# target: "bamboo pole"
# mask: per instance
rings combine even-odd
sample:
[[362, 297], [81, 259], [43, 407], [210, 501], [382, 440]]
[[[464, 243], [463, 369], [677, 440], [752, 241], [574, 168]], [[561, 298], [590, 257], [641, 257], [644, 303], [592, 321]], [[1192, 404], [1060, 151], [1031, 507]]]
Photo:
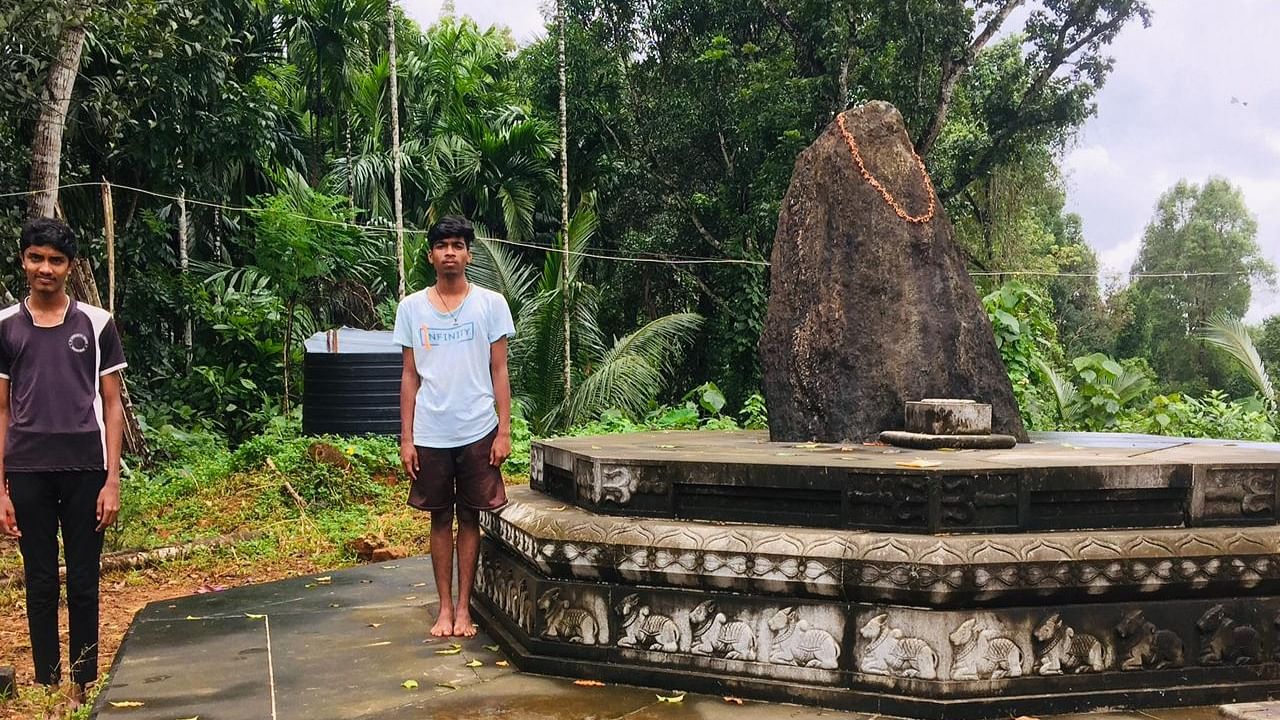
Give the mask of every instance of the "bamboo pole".
[[106, 243], [108, 280], [108, 309], [114, 316], [115, 310], [116, 280], [115, 230], [113, 199], [110, 183], [104, 178], [101, 185], [104, 223], [104, 234]]

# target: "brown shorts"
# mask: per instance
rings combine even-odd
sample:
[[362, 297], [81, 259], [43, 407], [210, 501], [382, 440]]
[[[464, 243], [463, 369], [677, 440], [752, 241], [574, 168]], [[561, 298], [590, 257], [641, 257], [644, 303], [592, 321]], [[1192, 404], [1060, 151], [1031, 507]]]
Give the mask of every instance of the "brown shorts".
[[419, 470], [410, 490], [408, 504], [420, 510], [435, 511], [452, 509], [455, 504], [475, 510], [495, 510], [507, 504], [503, 479], [499, 468], [489, 465], [490, 451], [497, 433], [496, 427], [488, 435], [470, 444], [455, 448], [432, 448], [417, 446]]

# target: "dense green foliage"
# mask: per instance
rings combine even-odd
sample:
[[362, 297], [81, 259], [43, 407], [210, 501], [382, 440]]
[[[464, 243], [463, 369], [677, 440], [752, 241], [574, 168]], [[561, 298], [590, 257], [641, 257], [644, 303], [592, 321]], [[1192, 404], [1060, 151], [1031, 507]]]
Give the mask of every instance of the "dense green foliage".
[[[520, 327], [511, 355], [523, 433], [545, 433], [603, 418], [644, 425], [663, 401], [688, 425], [690, 413], [739, 414], [747, 426], [763, 425], [757, 342], [763, 320], [776, 219], [795, 156], [843, 108], [873, 98], [894, 102], [925, 159], [977, 281], [1029, 426], [1116, 428], [1161, 396], [1174, 405], [1252, 396], [1258, 376], [1201, 338], [1207, 322], [1222, 312], [1239, 318], [1249, 301], [1249, 279], [1270, 276], [1256, 246], [1256, 227], [1237, 190], [1224, 180], [1178, 184], [1160, 200], [1134, 273], [1165, 273], [1188, 268], [1234, 274], [1140, 279], [1110, 296], [1097, 286], [1097, 262], [1079, 218], [1065, 211], [1066, 190], [1056, 159], [1088, 117], [1111, 66], [1105, 48], [1122, 28], [1152, 19], [1142, 0], [1061, 1], [1009, 15], [1016, 2], [988, 0], [869, 3], [852, 0], [566, 0], [571, 226], [559, 228], [555, 133], [558, 81], [552, 37], [518, 48], [508, 32], [447, 15], [425, 29], [397, 14], [398, 70], [409, 288], [431, 282], [420, 232], [443, 213], [467, 213], [481, 229], [472, 279], [506, 294]], [[0, 189], [25, 188], [40, 91], [63, 25], [83, 12], [88, 33], [63, 139], [62, 182], [115, 182], [117, 309], [131, 362], [130, 383], [152, 425], [216, 431], [236, 442], [250, 437], [299, 398], [301, 338], [333, 325], [386, 327], [396, 300], [386, 0], [124, 0], [111, 6], [13, 0], [0, 13]], [[64, 189], [60, 208], [80, 234], [104, 289], [106, 269], [99, 187]], [[1272, 320], [1255, 333], [1257, 365], [1280, 367], [1280, 326]], [[189, 201], [191, 271], [179, 272], [177, 195]], [[0, 197], [0, 232], [13, 235], [25, 201]], [[672, 264], [608, 260], [616, 255], [654, 259], [715, 258], [740, 264]], [[564, 317], [574, 337], [568, 360], [575, 393], [564, 396]], [[565, 233], [577, 255], [545, 252]], [[15, 294], [22, 283], [12, 267], [0, 278]], [[189, 319], [195, 335], [189, 351], [180, 340]]]

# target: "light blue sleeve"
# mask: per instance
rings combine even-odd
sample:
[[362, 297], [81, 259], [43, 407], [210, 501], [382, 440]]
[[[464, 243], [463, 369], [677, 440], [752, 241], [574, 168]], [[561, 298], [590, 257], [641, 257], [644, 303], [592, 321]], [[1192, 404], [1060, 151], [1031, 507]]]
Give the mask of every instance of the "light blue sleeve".
[[404, 347], [413, 348], [417, 345], [413, 320], [413, 314], [409, 306], [409, 296], [400, 301], [397, 307], [395, 323], [393, 334], [393, 342]]
[[511, 312], [505, 297], [498, 293], [494, 293], [490, 306], [489, 319], [488, 340], [490, 344], [504, 337], [515, 337], [515, 328]]

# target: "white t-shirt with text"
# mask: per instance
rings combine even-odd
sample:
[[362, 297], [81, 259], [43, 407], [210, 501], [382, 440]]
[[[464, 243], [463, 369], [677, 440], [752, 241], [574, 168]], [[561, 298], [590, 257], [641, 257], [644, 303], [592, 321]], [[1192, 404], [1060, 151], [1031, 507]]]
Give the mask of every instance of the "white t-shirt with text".
[[414, 445], [435, 448], [457, 448], [484, 438], [498, 423], [490, 365], [491, 343], [515, 334], [513, 319], [505, 298], [500, 294], [472, 284], [468, 295], [452, 313], [442, 313], [431, 305], [425, 289], [406, 296], [398, 305], [393, 339], [396, 344], [413, 349], [420, 387], [416, 396], [413, 435]]

